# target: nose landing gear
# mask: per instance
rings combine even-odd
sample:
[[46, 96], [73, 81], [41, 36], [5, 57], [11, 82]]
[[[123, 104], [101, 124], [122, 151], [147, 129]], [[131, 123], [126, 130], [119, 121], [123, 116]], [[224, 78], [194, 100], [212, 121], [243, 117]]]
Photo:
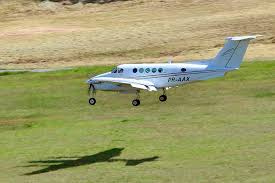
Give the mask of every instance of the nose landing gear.
[[89, 102], [90, 105], [95, 105], [96, 103], [96, 99], [94, 97], [96, 93], [96, 92], [95, 88], [93, 84], [90, 84], [89, 88], [88, 89], [88, 93], [90, 97], [92, 92], [92, 98], [90, 98], [88, 102]]
[[94, 98], [90, 98], [89, 101], [90, 106], [91, 105], [95, 105], [96, 103], [96, 99]]

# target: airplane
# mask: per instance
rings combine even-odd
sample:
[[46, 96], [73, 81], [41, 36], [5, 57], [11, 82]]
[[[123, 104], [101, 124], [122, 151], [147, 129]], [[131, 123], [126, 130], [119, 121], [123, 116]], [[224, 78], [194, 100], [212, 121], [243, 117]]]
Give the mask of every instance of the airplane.
[[224, 76], [228, 72], [239, 69], [250, 40], [256, 39], [257, 35], [252, 36], [248, 36], [228, 37], [223, 47], [214, 58], [205, 60], [198, 60], [190, 62], [178, 63], [162, 63], [140, 64], [123, 64], [115, 67], [112, 71], [98, 75], [87, 80], [89, 96], [93, 95], [89, 100], [89, 105], [96, 105], [96, 100], [94, 97], [97, 90], [108, 91], [117, 91], [123, 93], [136, 93], [136, 97], [132, 102], [133, 106], [140, 106], [140, 90], [155, 91], [162, 90], [162, 95], [159, 96], [159, 100], [164, 103], [167, 99], [166, 90], [175, 87], [197, 81], [201, 81]]

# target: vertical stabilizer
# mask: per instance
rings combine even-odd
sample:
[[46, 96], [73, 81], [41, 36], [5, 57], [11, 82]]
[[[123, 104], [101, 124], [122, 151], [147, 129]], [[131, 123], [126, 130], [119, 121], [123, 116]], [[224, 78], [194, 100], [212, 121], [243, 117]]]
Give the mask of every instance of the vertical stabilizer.
[[254, 39], [258, 36], [242, 36], [240, 37], [231, 37], [227, 38], [227, 41], [224, 46], [214, 59], [212, 61], [210, 65], [219, 68], [239, 68], [241, 63], [242, 62], [249, 43], [251, 39], [252, 40]]

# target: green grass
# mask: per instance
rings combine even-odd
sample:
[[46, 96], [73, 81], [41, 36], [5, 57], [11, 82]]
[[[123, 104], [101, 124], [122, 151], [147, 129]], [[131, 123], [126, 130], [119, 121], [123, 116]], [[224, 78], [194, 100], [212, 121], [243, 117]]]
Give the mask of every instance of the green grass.
[[168, 100], [165, 104], [158, 101], [158, 93], [142, 92], [142, 105], [136, 108], [131, 106], [131, 101], [135, 96], [103, 92], [97, 92], [97, 105], [92, 107], [87, 104], [87, 88], [85, 81], [90, 73], [97, 74], [108, 70], [112, 67], [100, 67], [78, 68], [73, 70], [44, 73], [4, 73], [0, 78], [0, 182], [175, 182], [275, 182], [275, 154], [275, 61], [268, 62], [253, 62], [243, 64], [240, 70], [230, 73], [224, 78], [200, 82], [174, 89], [168, 91]]

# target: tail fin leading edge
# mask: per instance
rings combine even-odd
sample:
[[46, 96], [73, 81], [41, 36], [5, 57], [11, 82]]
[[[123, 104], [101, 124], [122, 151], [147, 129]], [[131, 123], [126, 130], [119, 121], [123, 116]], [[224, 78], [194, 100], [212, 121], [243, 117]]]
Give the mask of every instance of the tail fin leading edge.
[[244, 56], [248, 46], [249, 42], [257, 37], [258, 36], [243, 36], [239, 37], [229, 37], [228, 36], [227, 41], [224, 46], [214, 59], [212, 61], [211, 66], [217, 67], [220, 68], [239, 68]]

